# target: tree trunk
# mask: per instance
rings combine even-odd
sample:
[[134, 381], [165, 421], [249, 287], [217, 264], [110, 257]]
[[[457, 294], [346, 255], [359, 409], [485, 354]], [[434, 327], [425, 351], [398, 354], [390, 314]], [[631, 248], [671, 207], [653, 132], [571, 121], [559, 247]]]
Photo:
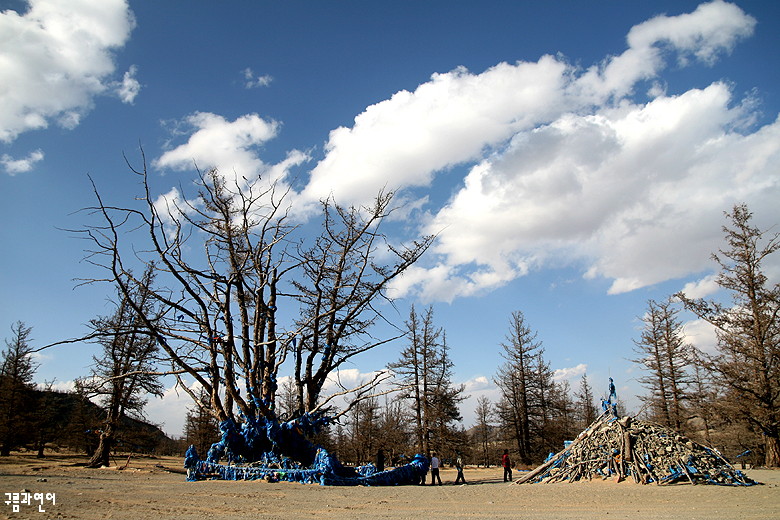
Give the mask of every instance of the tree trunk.
[[766, 436], [764, 467], [780, 467], [780, 444], [777, 436]]
[[110, 466], [110, 454], [113, 447], [114, 440], [113, 435], [113, 428], [109, 426], [100, 436], [99, 444], [86, 466], [90, 468], [98, 468], [104, 466]]

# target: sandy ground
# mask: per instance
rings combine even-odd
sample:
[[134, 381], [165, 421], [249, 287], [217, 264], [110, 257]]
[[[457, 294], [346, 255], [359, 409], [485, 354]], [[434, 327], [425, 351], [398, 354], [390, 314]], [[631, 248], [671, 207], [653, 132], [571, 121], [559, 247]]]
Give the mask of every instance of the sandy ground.
[[[754, 470], [746, 473], [765, 485], [739, 488], [697, 485], [643, 486], [629, 482], [599, 481], [577, 483], [518, 485], [503, 483], [501, 468], [478, 469], [466, 468], [467, 485], [454, 485], [455, 470], [442, 470], [443, 486], [357, 487], [326, 487], [293, 483], [270, 483], [259, 481], [216, 481], [186, 482], [184, 475], [167, 471], [163, 468], [181, 469], [181, 458], [131, 458], [126, 469], [111, 468], [87, 469], [77, 464], [85, 462], [83, 457], [55, 455], [39, 460], [30, 454], [0, 458], [0, 518], [67, 519], [268, 519], [296, 520], [309, 518], [326, 519], [444, 519], [479, 518], [502, 519], [683, 519], [780, 519], [780, 471]], [[21, 505], [15, 513], [5, 493], [22, 492], [43, 493], [43, 504]], [[44, 498], [55, 494], [55, 504]], [[121, 467], [127, 459], [118, 461]]]

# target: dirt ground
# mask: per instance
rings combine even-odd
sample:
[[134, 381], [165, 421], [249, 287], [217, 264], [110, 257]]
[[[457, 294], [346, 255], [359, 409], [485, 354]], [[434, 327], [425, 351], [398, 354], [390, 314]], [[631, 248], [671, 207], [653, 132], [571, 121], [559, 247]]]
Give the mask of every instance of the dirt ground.
[[[454, 485], [455, 470], [445, 468], [442, 472], [443, 486], [354, 487], [327, 487], [294, 483], [269, 483], [262, 481], [213, 481], [185, 482], [185, 476], [165, 469], [182, 470], [182, 458], [131, 457], [126, 468], [87, 469], [81, 466], [85, 458], [56, 454], [37, 460], [34, 455], [18, 454], [0, 458], [0, 518], [65, 519], [252, 519], [407, 519], [412, 520], [478, 518], [503, 519], [668, 519], [780, 519], [780, 471], [760, 470], [747, 471], [747, 475], [765, 485], [739, 488], [683, 484], [671, 486], [640, 485], [629, 482], [599, 481], [558, 484], [515, 485], [502, 482], [502, 468], [466, 468], [467, 485]], [[32, 504], [19, 504], [15, 513], [6, 493], [31, 493]], [[117, 460], [119, 468], [128, 461]]]

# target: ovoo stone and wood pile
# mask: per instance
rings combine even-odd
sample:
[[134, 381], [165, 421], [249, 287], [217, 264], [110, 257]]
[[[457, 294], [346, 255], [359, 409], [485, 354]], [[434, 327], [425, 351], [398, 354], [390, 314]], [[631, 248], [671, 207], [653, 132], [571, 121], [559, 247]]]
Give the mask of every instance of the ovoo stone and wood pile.
[[516, 483], [541, 483], [570, 482], [586, 479], [600, 478], [631, 479], [638, 483], [670, 484], [675, 483], [708, 484], [736, 486], [745, 486], [757, 484], [741, 472], [733, 468], [717, 450], [699, 444], [667, 427], [629, 417], [617, 418], [611, 409], [606, 411], [560, 452], [550, 456], [546, 462], [518, 479]]

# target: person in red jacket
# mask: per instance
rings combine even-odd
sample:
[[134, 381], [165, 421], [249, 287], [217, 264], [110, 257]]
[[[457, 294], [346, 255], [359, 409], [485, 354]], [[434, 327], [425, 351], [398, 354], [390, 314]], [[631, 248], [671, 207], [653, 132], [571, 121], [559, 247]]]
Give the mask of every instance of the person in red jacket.
[[512, 481], [512, 474], [511, 461], [507, 450], [505, 448], [501, 461], [501, 463], [504, 469], [504, 482]]

